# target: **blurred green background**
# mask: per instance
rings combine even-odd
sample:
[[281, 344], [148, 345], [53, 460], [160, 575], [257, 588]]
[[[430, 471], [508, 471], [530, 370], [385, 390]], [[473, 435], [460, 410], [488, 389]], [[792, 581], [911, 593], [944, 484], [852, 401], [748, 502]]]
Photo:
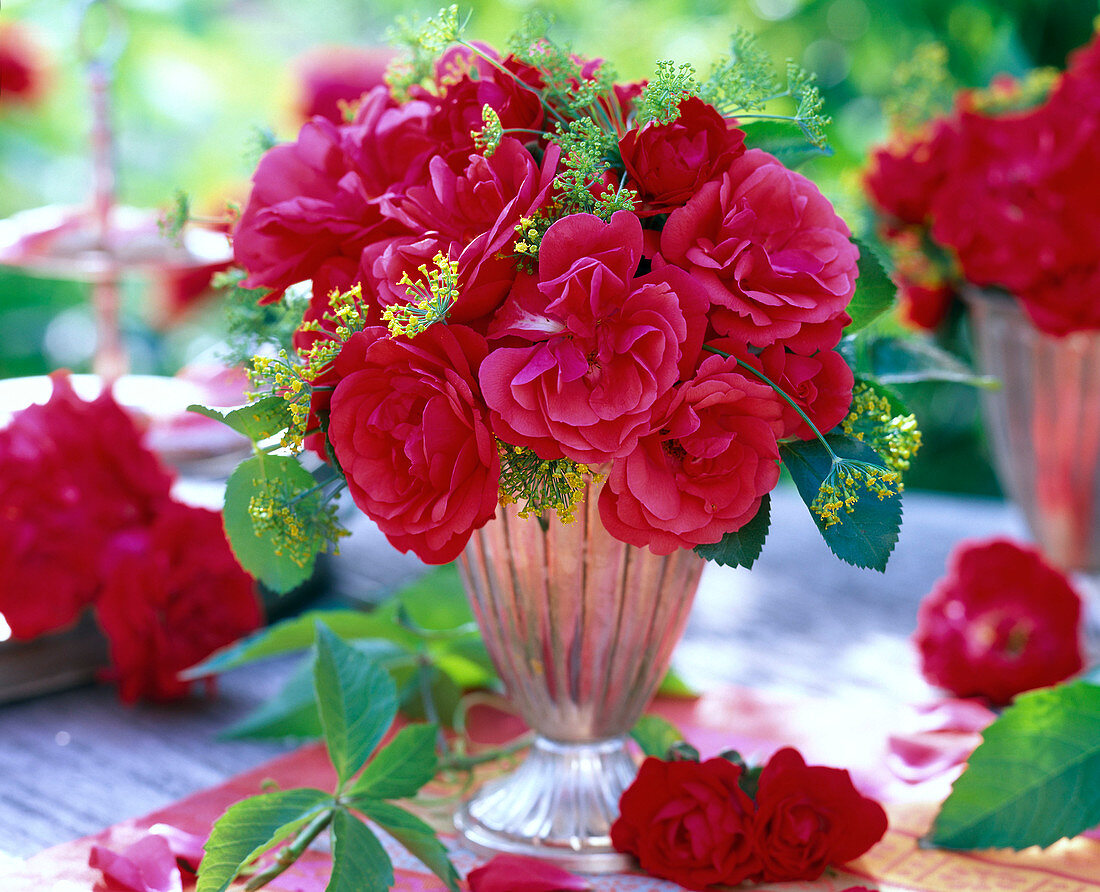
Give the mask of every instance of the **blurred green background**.
[[[817, 75], [834, 121], [829, 137], [836, 154], [804, 169], [834, 201], [857, 233], [866, 233], [870, 224], [860, 199], [858, 174], [870, 147], [887, 135], [881, 100], [889, 94], [894, 71], [921, 44], [935, 39], [948, 47], [950, 70], [960, 85], [984, 85], [998, 72], [1019, 74], [1036, 65], [1063, 66], [1067, 52], [1089, 40], [1099, 8], [1095, 0], [611, 0], [598, 4], [577, 0], [538, 4], [521, 0], [473, 0], [470, 34], [501, 45], [528, 10], [542, 8], [556, 16], [555, 35], [583, 54], [608, 58], [625, 80], [646, 77], [658, 58], [690, 62], [705, 74], [737, 25], [751, 29], [778, 62], [792, 57]], [[217, 213], [227, 199], [244, 200], [265, 129], [287, 139], [296, 131], [294, 58], [320, 44], [380, 45], [395, 15], [432, 15], [439, 7], [430, 0], [309, 0], [119, 0], [128, 37], [117, 66], [114, 122], [117, 134], [120, 201], [143, 207], [168, 207], [176, 190], [188, 192], [197, 211]], [[76, 39], [83, 3], [66, 0], [4, 0], [0, 24], [16, 22], [26, 30], [46, 64], [46, 87], [40, 100], [30, 106], [0, 102], [0, 217], [42, 204], [83, 202], [88, 196], [90, 106]], [[58, 326], [87, 331], [86, 296], [82, 287], [0, 273], [0, 377], [37, 373], [58, 366], [86, 368], [89, 350], [73, 349], [88, 338], [58, 335]], [[926, 449], [914, 467], [913, 485], [993, 493], [997, 489], [982, 457], [976, 418], [976, 394], [962, 387], [926, 385], [906, 393], [926, 432]], [[130, 324], [135, 370], [170, 372], [215, 342], [221, 324], [219, 307], [209, 305], [169, 331], [155, 334], [137, 321]], [[142, 282], [128, 286], [128, 305], [141, 307]]]

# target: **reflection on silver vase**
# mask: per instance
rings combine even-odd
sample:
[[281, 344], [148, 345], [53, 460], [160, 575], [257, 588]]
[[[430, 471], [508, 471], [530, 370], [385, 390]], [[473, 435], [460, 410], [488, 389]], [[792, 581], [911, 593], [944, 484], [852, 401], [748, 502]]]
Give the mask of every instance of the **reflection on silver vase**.
[[966, 296], [981, 371], [1002, 380], [1002, 388], [982, 393], [986, 424], [1000, 481], [1023, 511], [1033, 534], [1048, 557], [1062, 568], [1093, 574], [1100, 572], [1100, 356], [1100, 332], [1079, 332], [1058, 339], [1038, 331], [1015, 299], [1000, 293], [973, 291]]
[[573, 870], [597, 872], [620, 870], [630, 862], [611, 848], [609, 829], [618, 812], [618, 799], [637, 771], [626, 746], [628, 734], [660, 682], [685, 623], [705, 563], [688, 548], [663, 557], [615, 540], [602, 525], [597, 508], [598, 485], [592, 483], [575, 522], [563, 525], [554, 517], [520, 519], [513, 506], [498, 509], [497, 518], [476, 533], [459, 561], [463, 577], [489, 651], [514, 706], [538, 736], [525, 762], [512, 774], [487, 785], [456, 815], [456, 825], [467, 843], [482, 853], [509, 852], [547, 858]]

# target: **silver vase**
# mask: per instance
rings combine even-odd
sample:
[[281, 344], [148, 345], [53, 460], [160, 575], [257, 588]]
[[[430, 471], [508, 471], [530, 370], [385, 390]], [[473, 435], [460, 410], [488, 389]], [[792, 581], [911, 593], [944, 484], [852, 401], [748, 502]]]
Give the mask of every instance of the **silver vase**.
[[973, 290], [966, 297], [979, 367], [1002, 382], [1001, 389], [983, 391], [983, 409], [999, 480], [1024, 514], [1032, 533], [1047, 556], [1061, 568], [1097, 576], [1100, 565], [1100, 332], [1079, 332], [1058, 338], [1039, 332], [1015, 299], [1003, 294]]
[[597, 508], [598, 485], [591, 484], [574, 523], [562, 524], [553, 515], [519, 519], [514, 506], [499, 508], [495, 519], [475, 534], [458, 563], [488, 649], [512, 703], [537, 735], [525, 761], [512, 773], [483, 787], [456, 815], [456, 827], [467, 844], [481, 854], [506, 853], [530, 855], [552, 861], [567, 869], [593, 873], [619, 871], [632, 863], [611, 846], [610, 827], [618, 814], [619, 796], [635, 777], [636, 765], [627, 747], [628, 734], [660, 683], [685, 624], [705, 562], [687, 548], [663, 557], [615, 540], [602, 525]]

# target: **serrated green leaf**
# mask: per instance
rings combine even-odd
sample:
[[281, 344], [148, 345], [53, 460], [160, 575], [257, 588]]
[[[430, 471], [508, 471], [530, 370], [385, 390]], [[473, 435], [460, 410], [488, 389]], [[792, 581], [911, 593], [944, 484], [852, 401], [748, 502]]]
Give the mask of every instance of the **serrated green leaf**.
[[757, 514], [739, 530], [725, 534], [718, 543], [695, 546], [694, 551], [702, 557], [723, 566], [751, 568], [761, 553], [770, 526], [770, 494], [764, 494]]
[[372, 758], [350, 789], [352, 797], [365, 797], [379, 799], [392, 799], [412, 797], [436, 774], [438, 762], [436, 747], [438, 728], [435, 724], [414, 724], [402, 728], [387, 745]]
[[268, 396], [247, 405], [227, 410], [194, 405], [187, 407], [189, 411], [220, 422], [257, 443], [279, 434], [290, 426], [292, 419], [288, 403], [279, 396]]
[[391, 604], [370, 612], [351, 610], [329, 610], [311, 611], [268, 627], [215, 652], [205, 660], [181, 674], [182, 678], [196, 678], [219, 673], [263, 659], [309, 648], [315, 640], [315, 627], [318, 619], [342, 639], [379, 639], [391, 642], [402, 652], [410, 652], [417, 644], [416, 637], [398, 626], [394, 620], [395, 605]]
[[750, 121], [740, 126], [745, 135], [746, 145], [766, 151], [781, 160], [786, 167], [795, 168], [814, 158], [831, 156], [834, 152], [831, 148], [815, 146], [795, 122], [771, 121]]
[[660, 716], [649, 714], [642, 716], [631, 730], [630, 735], [640, 747], [644, 755], [662, 759], [666, 759], [671, 748], [677, 743], [684, 740], [684, 735], [678, 728]]
[[450, 860], [446, 849], [428, 824], [398, 806], [379, 800], [367, 800], [356, 807], [385, 830], [443, 881], [452, 892], [460, 892], [459, 876]]
[[394, 886], [393, 866], [389, 856], [372, 830], [344, 808], [336, 810], [332, 825], [332, 872], [325, 892], [386, 892]]
[[291, 737], [310, 738], [321, 737], [322, 730], [315, 699], [312, 660], [304, 659], [296, 668], [278, 694], [262, 704], [244, 718], [223, 731], [219, 736], [227, 739], [252, 738], [262, 739]]
[[852, 320], [846, 328], [845, 333], [850, 334], [863, 328], [893, 306], [897, 293], [897, 287], [890, 278], [884, 265], [874, 250], [866, 243], [858, 239], [851, 239], [861, 252], [858, 262], [859, 275], [856, 284], [856, 291], [847, 308], [847, 312]]
[[316, 485], [314, 479], [292, 456], [256, 455], [240, 464], [227, 481], [223, 517], [225, 529], [235, 555], [243, 568], [275, 592], [286, 593], [306, 581], [313, 573], [314, 559], [301, 566], [285, 554], [277, 554], [273, 544], [269, 538], [257, 535], [249, 511], [250, 502], [254, 496], [261, 496], [267, 491], [262, 481], [281, 478], [291, 486], [304, 491]]
[[1024, 694], [983, 732], [983, 742], [971, 755], [967, 769], [956, 781], [935, 822], [930, 837], [933, 844], [952, 849], [1046, 847], [1063, 838], [1075, 836], [1100, 823], [1100, 685], [1079, 681]]
[[327, 749], [341, 784], [345, 783], [359, 770], [391, 725], [396, 715], [397, 707], [396, 688], [388, 672], [371, 659], [343, 641], [322, 624], [318, 622], [314, 668], [315, 692]]
[[[830, 550], [840, 559], [855, 566], [883, 571], [898, 539], [902, 515], [901, 497], [897, 494], [881, 499], [864, 489], [850, 514], [842, 509], [838, 514], [839, 521], [828, 527], [818, 515], [811, 511], [813, 519]], [[821, 486], [833, 467], [832, 456], [818, 439], [807, 441], [796, 441], [780, 444], [781, 457], [789, 471], [804, 502], [809, 506], [815, 499]], [[830, 434], [825, 438], [838, 456], [884, 467], [882, 459], [865, 443], [842, 434]]]
[[262, 794], [239, 802], [229, 808], [216, 822], [205, 845], [205, 854], [200, 864], [196, 892], [224, 892], [242, 867], [297, 831], [333, 803], [332, 795], [313, 789], [294, 789]]

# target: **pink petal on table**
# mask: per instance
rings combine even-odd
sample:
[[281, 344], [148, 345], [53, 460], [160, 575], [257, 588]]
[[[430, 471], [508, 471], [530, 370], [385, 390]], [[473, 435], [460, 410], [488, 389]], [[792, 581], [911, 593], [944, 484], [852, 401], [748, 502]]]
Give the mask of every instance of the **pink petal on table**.
[[92, 847], [89, 857], [89, 866], [102, 871], [105, 878], [131, 892], [182, 892], [182, 878], [176, 860], [168, 841], [161, 836], [149, 834], [119, 853], [98, 845]]
[[997, 714], [986, 706], [982, 700], [975, 698], [967, 699], [944, 699], [913, 707], [915, 714], [912, 730], [916, 732], [951, 731], [980, 732], [996, 718]]
[[467, 879], [471, 892], [586, 892], [592, 888], [586, 880], [553, 865], [529, 857], [510, 855], [497, 855], [487, 863], [469, 872]]
[[940, 775], [964, 763], [980, 741], [977, 734], [931, 733], [933, 734], [890, 735], [888, 739], [887, 766], [892, 773], [906, 783], [920, 783]]
[[199, 864], [204, 854], [205, 837], [187, 832], [171, 825], [160, 823], [156, 823], [149, 828], [149, 833], [164, 838], [168, 843], [172, 852], [176, 858], [183, 861], [193, 872]]

